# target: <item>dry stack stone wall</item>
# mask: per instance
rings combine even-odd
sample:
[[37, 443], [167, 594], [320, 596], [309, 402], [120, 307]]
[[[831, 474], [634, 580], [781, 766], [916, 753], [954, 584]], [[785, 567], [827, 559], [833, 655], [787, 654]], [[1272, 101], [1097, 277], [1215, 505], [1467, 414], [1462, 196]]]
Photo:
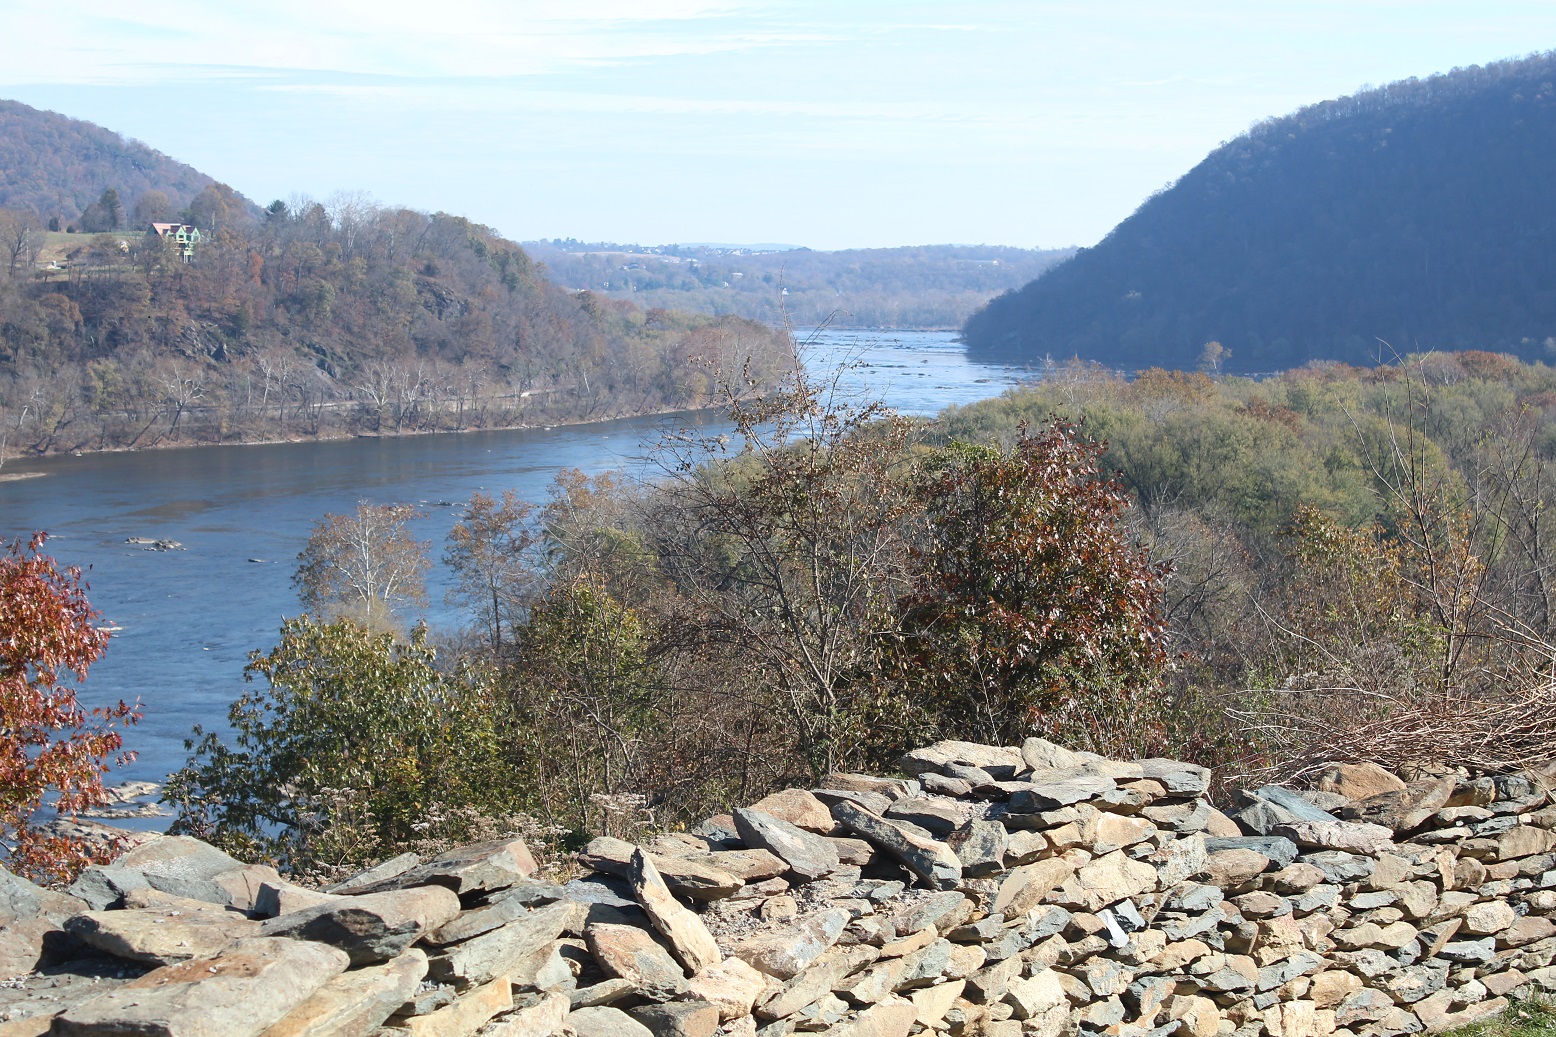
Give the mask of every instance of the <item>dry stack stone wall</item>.
[[796, 1032], [838, 1037], [1005, 1037], [1104, 1034], [1120, 1037], [1381, 1037], [1446, 1029], [1497, 1013], [1516, 997], [1556, 988], [1556, 810], [1536, 775], [1394, 774], [1369, 764], [1330, 766], [1311, 790], [1260, 787], [1225, 814], [1209, 804], [1207, 770], [1174, 760], [1111, 761], [1034, 738], [1018, 749], [945, 741], [906, 755], [900, 778], [834, 773], [816, 790], [792, 789], [642, 846], [600, 837], [580, 857], [586, 876], [560, 884], [541, 879], [522, 840], [468, 846], [428, 862], [404, 855], [324, 892], [304, 889], [189, 838], [160, 837], [84, 874], [67, 897], [9, 877], [0, 889], [0, 966], [19, 976], [0, 991], [0, 1035], [350, 1035], [536, 1037], [783, 1037]]

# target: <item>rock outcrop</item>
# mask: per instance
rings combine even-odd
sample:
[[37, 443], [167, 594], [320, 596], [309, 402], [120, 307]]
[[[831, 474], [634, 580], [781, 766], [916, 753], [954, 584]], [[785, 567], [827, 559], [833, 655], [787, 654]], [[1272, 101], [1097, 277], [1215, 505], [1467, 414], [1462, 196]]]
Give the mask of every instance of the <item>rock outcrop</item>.
[[189, 839], [158, 838], [83, 876], [70, 898], [3, 876], [16, 978], [0, 994], [0, 1034], [209, 1034], [254, 1037], [315, 1033], [346, 1037], [784, 1037], [795, 1032], [837, 1037], [1071, 1037], [1386, 1037], [1442, 1030], [1497, 1014], [1512, 998], [1556, 989], [1556, 809], [1538, 775], [1394, 775], [1372, 765], [1335, 765], [1306, 792], [1271, 785], [1248, 792], [1225, 814], [1208, 802], [1209, 772], [1172, 760], [1111, 761], [1034, 739], [1019, 748], [942, 741], [903, 758], [904, 779], [840, 773], [641, 846], [601, 838], [578, 857], [590, 873], [561, 885], [536, 877], [535, 861], [518, 839], [460, 848], [426, 863], [406, 856], [316, 894]]

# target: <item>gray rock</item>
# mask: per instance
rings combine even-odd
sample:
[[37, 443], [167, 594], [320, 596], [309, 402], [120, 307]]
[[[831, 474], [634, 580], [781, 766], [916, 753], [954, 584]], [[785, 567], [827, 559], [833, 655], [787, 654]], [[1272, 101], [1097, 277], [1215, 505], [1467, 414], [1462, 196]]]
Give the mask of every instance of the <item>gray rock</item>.
[[171, 965], [197, 958], [215, 957], [242, 936], [260, 936], [260, 925], [234, 913], [230, 922], [194, 915], [186, 917], [177, 912], [138, 909], [84, 913], [67, 919], [63, 928], [89, 946], [123, 959], [161, 966]]
[[509, 887], [533, 875], [537, 866], [523, 839], [508, 838], [457, 847], [432, 860], [389, 877], [356, 886], [359, 893], [372, 893], [429, 885], [439, 885], [450, 889], [463, 898], [481, 894], [489, 894]]
[[612, 1007], [599, 1006], [579, 1009], [568, 1014], [566, 1028], [577, 1037], [654, 1037], [653, 1032], [641, 1022], [624, 1012]]
[[264, 935], [309, 940], [334, 946], [346, 952], [353, 965], [381, 963], [397, 957], [421, 936], [454, 920], [460, 913], [459, 899], [453, 891], [441, 886], [422, 887], [346, 897], [268, 920], [264, 925]]
[[1209, 789], [1211, 771], [1201, 766], [1170, 759], [1154, 758], [1134, 761], [1140, 768], [1144, 778], [1156, 781], [1164, 786], [1169, 796], [1201, 796]]
[[[652, 858], [663, 879], [672, 891], [689, 898], [709, 901], [731, 896], [745, 885], [744, 879], [704, 862], [688, 858], [652, 854]], [[580, 863], [594, 871], [624, 877], [629, 874], [631, 857], [637, 848], [634, 844], [610, 837], [598, 837], [590, 842], [579, 856]]]
[[[522, 895], [497, 899], [488, 904], [459, 913], [457, 917], [428, 931], [423, 938], [426, 943], [435, 946], [442, 946], [463, 941], [493, 930], [525, 916], [533, 909]], [[555, 898], [546, 902], [557, 902]]]
[[264, 1032], [263, 1037], [361, 1037], [374, 1031], [414, 994], [427, 969], [426, 955], [418, 949], [413, 949], [387, 963], [355, 970], [335, 977], [309, 998]]
[[930, 746], [910, 751], [897, 761], [898, 767], [905, 773], [916, 775], [925, 771], [938, 771], [945, 774], [947, 765], [958, 764], [981, 768], [997, 780], [1007, 780], [1026, 767], [1020, 750], [953, 740], [944, 740]]
[[347, 968], [349, 958], [340, 950], [309, 942], [259, 937], [240, 940], [218, 957], [198, 959], [158, 969], [69, 1009], [55, 1019], [50, 1032], [61, 1037], [102, 1037], [115, 1034], [167, 1037], [258, 1037]]
[[717, 944], [702, 919], [676, 901], [647, 855], [640, 851], [634, 854], [629, 879], [634, 896], [654, 927], [667, 941], [672, 952], [685, 968], [693, 974], [723, 959]]
[[1207, 851], [1212, 853], [1227, 849], [1250, 849], [1267, 857], [1279, 868], [1284, 868], [1295, 860], [1298, 854], [1298, 846], [1290, 839], [1276, 835], [1257, 835], [1236, 837], [1206, 838], [1205, 842]]
[[716, 1006], [705, 1002], [693, 1001], [670, 1004], [653, 1004], [630, 1009], [630, 1014], [649, 1029], [657, 1037], [713, 1037], [719, 1026], [719, 1012]]
[[1068, 769], [1078, 767], [1085, 761], [1083, 757], [1050, 741], [1037, 737], [1032, 737], [1025, 740], [1021, 748], [1021, 758], [1029, 770], [1038, 771], [1054, 769]]
[[1201, 799], [1184, 802], [1160, 802], [1142, 808], [1138, 813], [1158, 826], [1182, 835], [1204, 831], [1217, 812], [1209, 803]]
[[1004, 859], [1009, 843], [1009, 832], [1003, 824], [997, 821], [975, 819], [967, 822], [950, 834], [947, 843], [961, 862], [963, 874], [969, 876], [982, 876], [996, 873], [1004, 869]]
[[1163, 899], [1162, 910], [1189, 913], [1200, 913], [1215, 907], [1223, 901], [1224, 895], [1221, 889], [1213, 885], [1201, 883], [1184, 883], [1168, 892]]
[[87, 904], [80, 899], [45, 889], [0, 867], [0, 979], [8, 979], [69, 956], [69, 948], [59, 946], [58, 929], [65, 919], [86, 909]]
[[852, 918], [847, 911], [839, 908], [831, 908], [789, 924], [779, 931], [766, 933], [744, 939], [734, 946], [733, 953], [751, 966], [768, 975], [787, 980], [807, 968], [835, 943]]
[[1483, 964], [1492, 960], [1495, 955], [1495, 940], [1491, 936], [1478, 940], [1456, 941], [1447, 942], [1438, 952], [1436, 956], [1452, 962], [1475, 964]]
[[1342, 885], [1368, 877], [1374, 869], [1376, 863], [1367, 858], [1336, 850], [1327, 850], [1300, 855], [1299, 859], [1320, 869], [1328, 882]]
[[563, 932], [576, 924], [578, 913], [584, 909], [574, 903], [561, 902], [541, 907], [496, 929], [449, 947], [429, 961], [429, 975], [435, 982], [453, 982], [463, 987], [486, 983], [498, 976], [513, 972], [523, 963], [555, 941]]
[[828, 839], [764, 812], [748, 808], [737, 808], [733, 813], [737, 830], [748, 847], [766, 850], [783, 860], [795, 876], [807, 881], [820, 879], [841, 867], [836, 848]]
[[188, 836], [161, 836], [132, 848], [113, 862], [118, 868], [138, 870], [151, 888], [185, 898], [246, 910], [253, 910], [261, 883], [265, 881], [280, 882], [280, 877], [272, 868], [244, 864], [204, 842]]
[[612, 978], [589, 986], [576, 988], [569, 995], [570, 1006], [575, 1010], [582, 1008], [609, 1005], [636, 994], [637, 986], [630, 980], [619, 978]]
[[1038, 813], [1077, 803], [1089, 801], [1115, 789], [1116, 785], [1112, 778], [1089, 775], [1078, 775], [1061, 781], [1030, 784], [1013, 794], [1009, 802], [1010, 810], [1015, 813]]
[[92, 910], [101, 911], [121, 906], [125, 895], [132, 890], [150, 888], [145, 876], [138, 870], [115, 864], [87, 866], [67, 889], [67, 893], [84, 901]]
[[406, 852], [325, 888], [324, 892], [342, 895], [350, 895], [363, 892], [376, 883], [402, 874], [421, 864], [421, 859], [417, 854]]
[[926, 881], [943, 889], [953, 888], [960, 882], [962, 874], [961, 863], [952, 850], [943, 843], [915, 834], [901, 823], [888, 820], [847, 801], [840, 801], [832, 805], [833, 816], [852, 832], [894, 857]]
[[1267, 785], [1252, 791], [1250, 795], [1279, 806], [1298, 820], [1308, 821], [1329, 822], [1339, 820], [1335, 816], [1318, 808], [1298, 794], [1289, 789], [1276, 785]]
[[[831, 809], [839, 802], [850, 802], [878, 815], [883, 815], [896, 799], [882, 794], [864, 791], [819, 788], [811, 790], [814, 795]], [[837, 817], [834, 808], [832, 816]]]
[[891, 919], [897, 936], [907, 936], [933, 926], [943, 931], [947, 928], [946, 919], [960, 914], [963, 919], [969, 916], [964, 913], [968, 903], [967, 899], [961, 892], [947, 891], [920, 896], [894, 913]]
[[888, 808], [884, 816], [890, 819], [905, 821], [917, 825], [938, 838], [944, 838], [973, 818], [975, 809], [974, 804], [945, 797], [920, 796], [905, 798], [897, 801]]

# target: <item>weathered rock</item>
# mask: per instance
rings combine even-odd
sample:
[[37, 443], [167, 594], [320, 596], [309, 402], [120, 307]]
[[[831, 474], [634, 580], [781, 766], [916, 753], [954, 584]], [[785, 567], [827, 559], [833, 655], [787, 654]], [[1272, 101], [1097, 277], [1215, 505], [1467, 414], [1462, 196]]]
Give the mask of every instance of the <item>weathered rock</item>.
[[[1216, 853], [1224, 850], [1239, 849], [1251, 850], [1268, 858], [1274, 867], [1284, 869], [1293, 863], [1299, 852], [1297, 844], [1284, 836], [1271, 835], [1267, 836], [1241, 836], [1233, 838], [1205, 838], [1205, 848], [1208, 853]], [[1321, 881], [1321, 872], [1315, 881]]]
[[917, 989], [909, 995], [915, 1009], [915, 1020], [926, 1029], [938, 1028], [965, 988], [965, 980], [954, 980], [933, 986]]
[[240, 940], [218, 956], [163, 967], [69, 1009], [54, 1020], [52, 1032], [60, 1037], [99, 1037], [110, 1034], [156, 1035], [160, 1037], [204, 1037], [213, 1033], [228, 1037], [258, 1037], [347, 968], [348, 958], [343, 951], [310, 942], [258, 937]]
[[134, 889], [150, 888], [146, 878], [140, 871], [117, 864], [87, 866], [67, 889], [69, 894], [82, 900], [93, 910], [99, 911], [121, 906], [125, 894]]
[[1481, 936], [1499, 933], [1511, 926], [1518, 917], [1513, 908], [1506, 901], [1492, 900], [1476, 904], [1465, 911], [1463, 915], [1462, 931], [1470, 935]]
[[585, 939], [594, 958], [607, 974], [630, 982], [637, 993], [648, 1000], [658, 1002], [671, 1000], [687, 992], [688, 984], [683, 970], [668, 951], [643, 930], [633, 926], [609, 924], [589, 924], [585, 930]]
[[639, 851], [632, 857], [632, 869], [628, 878], [635, 898], [657, 931], [664, 936], [673, 954], [689, 972], [696, 973], [723, 960], [716, 942], [701, 919], [676, 901], [646, 854]]
[[759, 995], [754, 1014], [760, 1019], [771, 1021], [789, 1017], [829, 993], [840, 980], [858, 966], [857, 961], [842, 948], [836, 948], [825, 954], [806, 969], [794, 976], [776, 990]]
[[1344, 884], [1371, 876], [1376, 863], [1367, 858], [1342, 851], [1327, 850], [1303, 854], [1300, 861], [1316, 867], [1325, 874], [1326, 882]]
[[1038, 737], [1032, 737], [1025, 740], [1021, 748], [1020, 755], [1027, 769], [1036, 771], [1077, 768], [1084, 763], [1084, 758], [1077, 754], [1054, 743]]
[[1014, 917], [1031, 909], [1074, 875], [1074, 865], [1062, 858], [1050, 858], [1013, 869], [1001, 881], [989, 911], [1008, 917]]
[[1257, 877], [1271, 865], [1271, 859], [1250, 849], [1230, 849], [1208, 854], [1204, 870], [1201, 874], [1206, 882], [1224, 889], [1241, 885]]
[[538, 1003], [511, 1013], [489, 1024], [480, 1037], [549, 1037], [561, 1030], [569, 1015], [570, 1005], [567, 996], [552, 993], [545, 996]]
[[567, 1016], [566, 1029], [578, 1037], [653, 1037], [653, 1032], [641, 1022], [621, 1010], [602, 1006], [574, 1010]]
[[[672, 891], [686, 897], [702, 900], [716, 900], [735, 894], [745, 885], [745, 879], [703, 861], [712, 855], [704, 853], [701, 859], [690, 857], [672, 857], [655, 854], [650, 855], [662, 878]], [[591, 841], [579, 856], [580, 863], [595, 871], [626, 878], [630, 872], [632, 855], [639, 847], [623, 840], [602, 836]]]
[[272, 918], [313, 907], [339, 898], [339, 895], [327, 893], [283, 881], [275, 883], [267, 882], [261, 883], [254, 908], [254, 915], [258, 918]]
[[522, 897], [508, 897], [504, 896], [479, 907], [461, 912], [453, 919], [428, 931], [423, 938], [425, 943], [435, 946], [442, 946], [463, 941], [496, 929], [529, 914], [532, 909]]
[[1271, 834], [1287, 838], [1304, 850], [1337, 850], [1374, 856], [1391, 851], [1394, 847], [1392, 829], [1373, 824], [1341, 821], [1318, 822], [1306, 821], [1295, 821], [1276, 826]]
[[733, 954], [765, 974], [787, 981], [815, 961], [837, 941], [851, 918], [846, 910], [832, 908], [804, 918], [780, 931], [747, 938], [733, 947]]
[[260, 925], [236, 914], [229, 920], [216, 920], [200, 916], [184, 917], [177, 911], [142, 909], [82, 913], [67, 919], [63, 928], [88, 945], [117, 957], [158, 966], [170, 965], [196, 958], [215, 957], [239, 938], [260, 936]]
[[1363, 762], [1359, 763], [1331, 763], [1319, 774], [1316, 784], [1318, 789], [1340, 795], [1355, 803], [1383, 793], [1401, 791], [1407, 786], [1403, 780], [1375, 763]]
[[825, 1037], [906, 1037], [916, 1021], [917, 1010], [911, 1001], [898, 997], [890, 997], [873, 1005], [858, 1014], [854, 1019], [841, 1022], [825, 1031]]
[[840, 865], [836, 849], [827, 839], [759, 810], [738, 807], [733, 813], [737, 830], [747, 846], [766, 850], [783, 860], [796, 877], [808, 881], [821, 878], [837, 870]]
[[750, 1014], [757, 998], [763, 993], [769, 981], [767, 976], [737, 957], [731, 957], [700, 972], [689, 981], [688, 988], [692, 995], [715, 1006], [721, 1020], [726, 1022]]
[[657, 1037], [712, 1037], [718, 1029], [720, 1020], [719, 1011], [715, 1006], [701, 1002], [678, 1002], [680, 1003], [647, 1005], [629, 1009], [629, 1014], [642, 1023]]
[[1207, 768], [1177, 760], [1156, 758], [1134, 761], [1141, 771], [1141, 777], [1155, 781], [1162, 785], [1170, 796], [1201, 796], [1208, 790], [1211, 774]]
[[441, 886], [424, 886], [341, 898], [264, 922], [264, 935], [310, 940], [338, 947], [347, 953], [353, 964], [368, 964], [386, 961], [396, 957], [424, 934], [453, 920], [460, 912], [459, 899], [453, 891]]
[[907, 822], [916, 825], [938, 838], [944, 838], [976, 816], [978, 805], [974, 803], [942, 796], [931, 796], [925, 795], [905, 798], [894, 802], [883, 815], [889, 819]]
[[1006, 853], [1010, 843], [1010, 834], [1004, 825], [997, 821], [975, 819], [966, 822], [948, 836], [947, 843], [961, 863], [963, 874], [967, 876], [979, 876], [997, 873], [1004, 869]]
[[64, 920], [85, 910], [88, 906], [83, 900], [45, 889], [0, 867], [0, 979], [8, 979], [57, 960], [63, 949], [57, 947], [55, 934]]
[[427, 956], [418, 949], [412, 949], [392, 961], [338, 975], [276, 1023], [263, 1032], [263, 1037], [360, 1037], [373, 1031], [415, 992], [427, 970]]
[[752, 804], [751, 808], [787, 822], [799, 828], [821, 835], [831, 835], [838, 826], [826, 805], [812, 793], [801, 789], [786, 789], [771, 794]]
[[462, 987], [487, 983], [498, 976], [513, 973], [524, 963], [557, 939], [563, 931], [578, 924], [580, 905], [568, 902], [559, 902], [538, 908], [500, 927], [449, 947], [430, 959], [429, 974], [434, 981], [455, 983]]
[[576, 988], [567, 995], [571, 1009], [610, 1005], [636, 994], [636, 985], [630, 980], [619, 978], [611, 978], [589, 986]]
[[1015, 813], [1034, 813], [1052, 810], [1063, 806], [1090, 801], [1117, 788], [1114, 779], [1102, 776], [1069, 772], [1071, 776], [1030, 783], [1012, 794], [1009, 801], [1009, 809]]
[[244, 864], [200, 840], [185, 836], [161, 836], [131, 849], [113, 862], [118, 868], [138, 871], [152, 888], [179, 896], [248, 911], [255, 909], [261, 883], [280, 882], [280, 877], [272, 868]]
[[502, 890], [534, 874], [537, 866], [526, 844], [520, 838], [506, 838], [457, 847], [428, 862], [376, 881], [354, 884], [357, 894], [371, 893], [429, 885], [445, 886], [462, 897]]
[[406, 852], [325, 888], [324, 892], [339, 895], [353, 895], [369, 891], [369, 888], [380, 882], [405, 873], [421, 864], [422, 860], [417, 854]]
[[1254, 790], [1247, 795], [1275, 805], [1293, 816], [1296, 820], [1324, 822], [1338, 820], [1335, 816], [1318, 808], [1298, 794], [1291, 790], [1278, 785], [1267, 785]]
[[910, 751], [897, 761], [898, 767], [905, 773], [916, 775], [925, 771], [940, 771], [950, 764], [962, 764], [980, 768], [987, 772], [996, 780], [1008, 780], [1027, 767], [1019, 750], [954, 740], [944, 740], [929, 746]]
[[849, 830], [900, 861], [921, 878], [942, 889], [954, 888], [961, 879], [961, 863], [952, 850], [943, 843], [913, 833], [901, 824], [888, 820], [846, 800], [832, 804], [833, 815]]
[[1342, 812], [1345, 817], [1384, 826], [1393, 831], [1406, 831], [1422, 824], [1446, 805], [1452, 797], [1455, 785], [1454, 778], [1444, 777], [1407, 783], [1404, 788], [1382, 792], [1354, 803]]
[[1156, 888], [1157, 872], [1151, 865], [1131, 859], [1124, 851], [1115, 851], [1090, 862], [1081, 867], [1074, 876], [1060, 887], [1058, 897], [1060, 904], [1081, 906], [1090, 911], [1095, 911], [1124, 899], [1152, 891]]
[[[741, 850], [721, 850], [685, 857], [687, 862], [705, 865], [736, 877], [746, 883], [760, 882], [783, 875], [788, 869], [787, 863], [772, 853], [761, 849], [745, 849]], [[839, 858], [843, 857], [839, 844], [848, 841], [828, 838], [834, 848], [839, 850]], [[843, 859], [843, 863], [860, 863]]]

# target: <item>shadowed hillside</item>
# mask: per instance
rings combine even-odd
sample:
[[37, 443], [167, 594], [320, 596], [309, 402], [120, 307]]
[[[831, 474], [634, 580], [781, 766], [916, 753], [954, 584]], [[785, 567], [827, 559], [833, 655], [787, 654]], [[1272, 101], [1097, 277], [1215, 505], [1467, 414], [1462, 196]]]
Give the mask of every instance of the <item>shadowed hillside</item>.
[[1018, 291], [997, 298], [963, 327], [971, 355], [984, 361], [1078, 356], [1120, 366], [1194, 366], [1207, 342], [1218, 341], [1230, 352], [1229, 368], [1250, 371], [1290, 368], [1316, 358], [1375, 363], [1385, 340], [1394, 352], [1473, 347], [1542, 357], [1556, 331], [1556, 194], [1550, 190], [1550, 171], [1556, 161], [1556, 55], [1547, 54], [1380, 87], [1271, 120], [1215, 151], [1174, 185], [1149, 199], [1101, 242]]

